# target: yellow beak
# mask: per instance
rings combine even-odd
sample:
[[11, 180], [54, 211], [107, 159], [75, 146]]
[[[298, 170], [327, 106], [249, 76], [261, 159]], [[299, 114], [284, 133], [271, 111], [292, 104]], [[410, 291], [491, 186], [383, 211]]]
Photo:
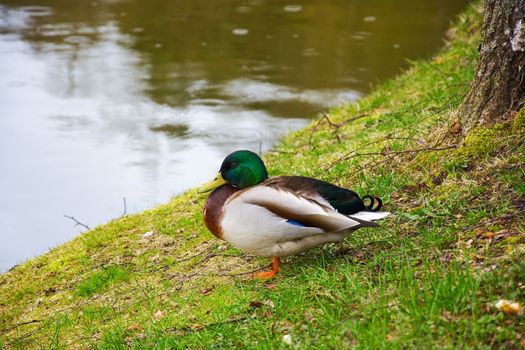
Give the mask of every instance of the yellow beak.
[[208, 192], [226, 183], [226, 182], [223, 178], [220, 172], [218, 174], [213, 180], [206, 183], [198, 190], [198, 193], [203, 193]]

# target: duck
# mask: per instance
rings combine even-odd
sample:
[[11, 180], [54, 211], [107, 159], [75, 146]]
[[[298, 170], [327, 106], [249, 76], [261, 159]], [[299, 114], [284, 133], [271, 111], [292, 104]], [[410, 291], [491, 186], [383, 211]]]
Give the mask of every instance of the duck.
[[367, 195], [361, 198], [356, 192], [319, 179], [301, 176], [281, 176], [269, 177], [267, 169], [262, 159], [254, 152], [247, 150], [239, 150], [228, 154], [222, 163], [219, 171], [215, 178], [201, 186], [197, 193], [209, 193], [203, 208], [203, 217], [206, 228], [216, 237], [251, 255], [274, 258], [270, 270], [256, 273], [252, 277], [263, 279], [272, 278], [278, 271], [280, 258], [299, 254], [307, 250], [329, 243], [341, 242], [356, 229], [378, 227], [376, 221], [386, 217], [391, 213], [382, 211], [382, 200], [377, 196]]

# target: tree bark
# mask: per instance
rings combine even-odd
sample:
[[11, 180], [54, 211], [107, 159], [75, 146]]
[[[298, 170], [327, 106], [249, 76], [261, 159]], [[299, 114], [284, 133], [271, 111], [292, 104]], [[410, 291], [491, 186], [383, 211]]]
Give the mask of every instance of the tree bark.
[[494, 122], [509, 117], [513, 112], [518, 110], [525, 104], [525, 0], [484, 0], [484, 18], [482, 28], [482, 40], [479, 50], [479, 57], [475, 77], [469, 92], [459, 109], [459, 113], [463, 134], [467, 133], [473, 127]]

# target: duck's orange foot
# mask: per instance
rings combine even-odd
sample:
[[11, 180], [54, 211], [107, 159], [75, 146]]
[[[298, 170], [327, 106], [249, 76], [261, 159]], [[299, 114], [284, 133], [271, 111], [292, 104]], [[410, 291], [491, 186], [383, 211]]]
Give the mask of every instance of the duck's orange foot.
[[252, 278], [255, 279], [268, 279], [272, 277], [277, 273], [272, 270], [268, 271], [265, 271], [254, 273]]
[[278, 263], [279, 259], [278, 257], [274, 257], [273, 259], [272, 268], [270, 271], [266, 271], [254, 273], [252, 277], [253, 278], [264, 279], [268, 279], [274, 276], [278, 271]]

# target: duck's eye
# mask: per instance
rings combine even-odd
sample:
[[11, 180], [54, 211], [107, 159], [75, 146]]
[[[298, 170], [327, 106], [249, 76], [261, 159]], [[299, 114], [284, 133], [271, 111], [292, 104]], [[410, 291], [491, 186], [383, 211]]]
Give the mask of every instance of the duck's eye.
[[235, 168], [238, 164], [236, 162], [232, 162], [230, 165], [230, 168]]

